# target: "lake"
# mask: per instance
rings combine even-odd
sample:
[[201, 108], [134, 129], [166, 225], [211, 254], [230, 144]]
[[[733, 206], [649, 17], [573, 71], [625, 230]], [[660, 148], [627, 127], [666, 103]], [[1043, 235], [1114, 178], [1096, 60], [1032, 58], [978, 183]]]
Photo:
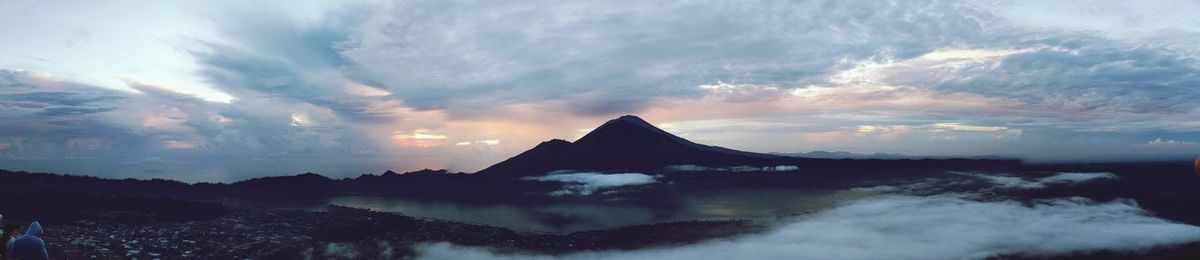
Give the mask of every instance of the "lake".
[[502, 227], [519, 231], [560, 233], [599, 229], [606, 229], [624, 226], [688, 220], [743, 219], [759, 220], [780, 218], [831, 207], [867, 196], [872, 194], [860, 192], [820, 190], [774, 189], [738, 189], [682, 192], [651, 202], [609, 201], [578, 201], [532, 204], [488, 204], [417, 200], [408, 198], [384, 196], [336, 196], [329, 199], [327, 204], [389, 212], [395, 212], [416, 217], [438, 219]]

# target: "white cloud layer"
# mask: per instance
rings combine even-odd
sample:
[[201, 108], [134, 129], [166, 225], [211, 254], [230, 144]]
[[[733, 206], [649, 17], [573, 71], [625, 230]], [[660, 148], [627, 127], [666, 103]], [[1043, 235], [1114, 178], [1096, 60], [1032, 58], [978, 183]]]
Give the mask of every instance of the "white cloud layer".
[[1119, 251], [1134, 251], [1200, 241], [1200, 227], [1176, 223], [1150, 216], [1130, 200], [1099, 203], [1080, 198], [1046, 200], [1029, 205], [1011, 201], [980, 202], [966, 199], [961, 196], [943, 195], [927, 197], [887, 197], [860, 201], [797, 219], [768, 233], [679, 247], [630, 251], [585, 252], [553, 257], [533, 254], [497, 254], [484, 249], [456, 246], [444, 242], [418, 247], [419, 259], [742, 259], [980, 259], [1009, 255], [1043, 256], [1102, 250]]
[[1041, 189], [1046, 188], [1052, 185], [1074, 185], [1089, 182], [1103, 180], [1115, 180], [1120, 178], [1114, 174], [1106, 172], [1091, 173], [1083, 172], [1061, 172], [1049, 177], [1038, 178], [1033, 180], [1027, 180], [1022, 177], [991, 174], [958, 172], [953, 172], [957, 174], [975, 177], [983, 179], [995, 185], [1000, 188], [1013, 189]]
[[548, 182], [557, 182], [566, 183], [561, 189], [550, 194], [554, 196], [574, 195], [579, 196], [586, 196], [603, 189], [609, 189], [618, 187], [650, 184], [656, 182], [655, 177], [640, 173], [615, 173], [581, 172], [565, 173], [562, 171], [555, 171], [550, 174], [545, 176], [529, 177], [523, 179], [530, 180]]

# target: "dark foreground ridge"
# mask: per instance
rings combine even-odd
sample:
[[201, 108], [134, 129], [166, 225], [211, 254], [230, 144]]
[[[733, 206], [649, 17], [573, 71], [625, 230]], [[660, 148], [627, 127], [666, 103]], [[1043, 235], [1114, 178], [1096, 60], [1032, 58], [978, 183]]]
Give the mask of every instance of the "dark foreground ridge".
[[98, 221], [83, 221], [53, 226], [56, 235], [46, 243], [55, 258], [70, 259], [193, 258], [206, 259], [408, 259], [414, 256], [414, 247], [421, 243], [447, 242], [467, 246], [486, 246], [546, 254], [559, 254], [584, 250], [634, 249], [685, 244], [710, 239], [764, 231], [764, 227], [747, 221], [689, 221], [633, 226], [609, 230], [589, 231], [561, 234], [523, 233], [501, 228], [429, 219], [343, 207], [331, 207], [324, 212], [237, 210], [227, 216], [210, 220], [187, 222], [150, 222], [137, 225], [127, 225]]

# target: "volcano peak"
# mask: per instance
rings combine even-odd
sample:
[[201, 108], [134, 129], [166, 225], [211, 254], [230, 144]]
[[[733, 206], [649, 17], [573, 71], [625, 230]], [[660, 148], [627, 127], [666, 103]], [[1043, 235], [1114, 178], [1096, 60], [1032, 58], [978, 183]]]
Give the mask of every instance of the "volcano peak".
[[625, 115], [606, 122], [579, 139], [574, 143], [586, 146], [593, 144], [609, 143], [614, 142], [620, 143], [627, 142], [667, 142], [683, 144], [692, 144], [691, 142], [660, 129], [639, 117], [632, 115]]
[[745, 165], [758, 164], [776, 156], [739, 151], [715, 146], [697, 144], [667, 132], [634, 115], [625, 115], [606, 122], [574, 142], [569, 142], [557, 139], [544, 142], [529, 150], [514, 157], [483, 170], [479, 173], [500, 172], [519, 175], [542, 174], [550, 170], [572, 169], [581, 170], [648, 169], [656, 169], [671, 165], [683, 164], [706, 165]]

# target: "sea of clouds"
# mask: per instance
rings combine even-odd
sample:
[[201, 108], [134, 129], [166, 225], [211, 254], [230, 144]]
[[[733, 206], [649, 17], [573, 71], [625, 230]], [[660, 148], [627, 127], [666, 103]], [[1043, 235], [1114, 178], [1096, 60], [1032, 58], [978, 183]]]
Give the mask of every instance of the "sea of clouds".
[[656, 182], [656, 178], [650, 175], [639, 173], [612, 173], [590, 172], [554, 171], [543, 176], [529, 177], [523, 178], [527, 180], [549, 182], [558, 182], [565, 183], [561, 189], [550, 193], [550, 195], [557, 196], [587, 196], [601, 190], [619, 187], [649, 184]]
[[[624, 251], [592, 251], [553, 256], [529, 253], [497, 253], [485, 248], [459, 246], [447, 243], [424, 244], [417, 248], [418, 258], [425, 259], [880, 259], [985, 259], [991, 257], [1011, 255], [1048, 256], [1101, 250], [1131, 252], [1200, 241], [1200, 227], [1178, 223], [1155, 217], [1130, 200], [1099, 202], [1077, 197], [1058, 198], [1028, 202], [980, 199], [978, 194], [952, 193], [924, 196], [895, 194], [903, 189], [892, 186], [877, 186], [852, 189], [847, 192], [867, 192], [883, 194], [786, 221], [767, 233], [711, 241], [685, 246]], [[1119, 178], [1111, 173], [1059, 173], [1052, 176], [1027, 180], [1019, 177], [968, 173], [956, 173], [985, 179], [996, 188], [1039, 189], [1058, 184], [1075, 185], [1094, 181]]]
[[1114, 174], [1106, 172], [1098, 172], [1094, 173], [1084, 172], [1061, 172], [1051, 176], [1029, 180], [1020, 177], [1003, 175], [962, 172], [953, 172], [951, 173], [979, 178], [987, 181], [993, 184], [999, 188], [1012, 189], [1043, 189], [1053, 185], [1074, 185], [1102, 180], [1115, 180], [1119, 178]]

